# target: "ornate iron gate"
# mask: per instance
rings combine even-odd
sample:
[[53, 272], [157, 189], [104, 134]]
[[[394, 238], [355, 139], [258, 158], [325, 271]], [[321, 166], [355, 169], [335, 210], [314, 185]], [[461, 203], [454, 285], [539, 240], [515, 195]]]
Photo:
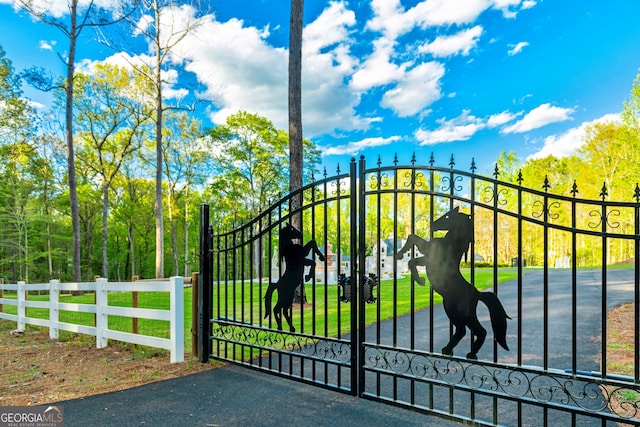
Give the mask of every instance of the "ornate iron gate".
[[[351, 163], [348, 173], [321, 179], [278, 201], [251, 222], [228, 232], [214, 232], [209, 206], [201, 206], [201, 234], [200, 347], [203, 361], [216, 358], [354, 394], [480, 425], [604, 425], [610, 422], [637, 426], [640, 401], [640, 188], [636, 185], [633, 202], [607, 202], [605, 186], [599, 200], [579, 200], [575, 183], [570, 196], [553, 195], [546, 177], [540, 191], [524, 187], [521, 173], [512, 183], [499, 179], [500, 170], [489, 177], [454, 169], [453, 157], [448, 168], [412, 164], [367, 167], [364, 157]], [[626, 302], [635, 303], [634, 338], [629, 344], [635, 362], [622, 374], [607, 364], [610, 309]], [[457, 215], [471, 222], [470, 237], [457, 253], [453, 248], [454, 233], [461, 225], [441, 225]], [[463, 288], [465, 283], [485, 288], [470, 304], [474, 310], [460, 311], [461, 294], [451, 291], [453, 281], [474, 296], [475, 289]], [[302, 231], [302, 239], [292, 243], [304, 257], [292, 259], [282, 230], [289, 224]], [[501, 333], [500, 318], [477, 301], [497, 300], [509, 318]], [[292, 198], [301, 198], [301, 209], [289, 209]], [[287, 289], [303, 281], [304, 285], [288, 297]], [[467, 325], [473, 332], [454, 345]], [[322, 256], [303, 245], [315, 241]], [[290, 325], [286, 321], [289, 299], [293, 299]], [[489, 329], [482, 346], [482, 329]], [[611, 267], [626, 261], [624, 268]], [[444, 295], [446, 312], [440, 302]]]

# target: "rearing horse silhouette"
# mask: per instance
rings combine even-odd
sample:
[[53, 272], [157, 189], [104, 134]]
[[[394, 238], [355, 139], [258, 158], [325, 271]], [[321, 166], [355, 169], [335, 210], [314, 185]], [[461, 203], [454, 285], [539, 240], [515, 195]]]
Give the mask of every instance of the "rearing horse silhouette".
[[[279, 247], [280, 259], [285, 261], [285, 271], [278, 281], [270, 283], [265, 293], [265, 319], [270, 316], [271, 312], [272, 295], [274, 290], [278, 291], [277, 303], [273, 308], [273, 313], [277, 323], [278, 330], [282, 330], [282, 314], [287, 321], [291, 332], [295, 332], [292, 320], [292, 306], [296, 288], [311, 279], [315, 263], [313, 259], [306, 258], [311, 251], [318, 256], [321, 261], [325, 260], [324, 256], [319, 250], [315, 241], [311, 240], [304, 245], [293, 243], [294, 239], [302, 240], [303, 236], [301, 232], [288, 223], [279, 230]], [[311, 267], [308, 275], [304, 276], [304, 269], [307, 265]]]
[[453, 350], [464, 336], [468, 327], [472, 333], [471, 350], [466, 357], [470, 359], [477, 359], [477, 353], [485, 342], [486, 331], [479, 321], [476, 312], [478, 301], [485, 303], [489, 310], [494, 337], [497, 343], [505, 349], [509, 350], [506, 340], [507, 322], [510, 318], [495, 294], [491, 292], [480, 292], [462, 276], [459, 267], [462, 256], [467, 250], [472, 240], [473, 230], [473, 222], [470, 216], [460, 212], [458, 206], [430, 224], [433, 231], [447, 231], [445, 237], [426, 240], [414, 234], [409, 236], [406, 243], [396, 254], [399, 259], [415, 245], [423, 256], [410, 259], [409, 264], [412, 279], [421, 285], [425, 286], [425, 279], [418, 274], [417, 266], [425, 266], [430, 284], [434, 290], [442, 296], [445, 312], [456, 329], [449, 342], [442, 350], [442, 354], [453, 355]]

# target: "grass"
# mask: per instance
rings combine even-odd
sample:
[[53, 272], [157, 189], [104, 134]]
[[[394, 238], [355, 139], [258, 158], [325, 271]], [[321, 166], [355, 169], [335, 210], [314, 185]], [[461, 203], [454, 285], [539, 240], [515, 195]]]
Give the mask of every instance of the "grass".
[[[144, 308], [169, 310], [169, 292], [138, 292], [138, 308]], [[138, 319], [138, 333], [161, 338], [169, 338], [170, 325], [169, 321], [165, 321], [145, 319]], [[184, 325], [185, 351], [190, 351], [192, 340], [191, 330], [192, 308], [192, 288], [184, 288]], [[61, 322], [87, 326], [95, 326], [95, 316], [91, 313], [68, 311], [60, 311], [59, 318]], [[118, 316], [108, 316], [109, 329], [124, 332], [133, 332], [132, 318]], [[132, 307], [132, 292], [110, 292], [108, 296], [110, 306]], [[86, 293], [81, 295], [60, 294], [60, 303], [85, 304], [94, 304], [94, 293]], [[33, 308], [27, 308], [27, 316], [31, 318], [49, 319], [49, 309]], [[31, 294], [27, 297], [29, 301], [49, 301], [49, 294], [43, 294], [39, 295]], [[2, 311], [8, 314], [17, 314], [17, 307], [5, 303]], [[4, 291], [4, 298], [11, 299], [16, 299], [16, 293]], [[61, 335], [71, 333], [64, 331], [60, 331]]]
[[[339, 301], [338, 286], [334, 284], [311, 286], [308, 282], [305, 286], [308, 302], [301, 312], [299, 305], [294, 305], [294, 323], [297, 331], [332, 337], [338, 337], [350, 332], [351, 312], [350, 305]], [[222, 317], [263, 327], [276, 327], [275, 321], [263, 318], [263, 296], [267, 286], [266, 281], [255, 280], [223, 284], [214, 287], [214, 301], [220, 300], [219, 305], [214, 302], [213, 318]], [[365, 322], [368, 324], [406, 314], [416, 310], [430, 307], [431, 297], [428, 285], [423, 287], [411, 282], [409, 276], [396, 280], [382, 280], [379, 285], [378, 302], [374, 304], [367, 304], [365, 308]], [[499, 269], [497, 280], [494, 280], [493, 269], [475, 269], [475, 286], [479, 289], [485, 289], [493, 286], [494, 282], [501, 283], [518, 277], [515, 269]], [[139, 308], [169, 309], [169, 292], [138, 292]], [[159, 337], [169, 337], [169, 322], [144, 319], [139, 319], [139, 333]], [[192, 290], [188, 287], [184, 292], [184, 331], [186, 352], [191, 348]], [[91, 326], [95, 325], [93, 313], [60, 311], [60, 322]], [[132, 319], [124, 317], [109, 316], [109, 329], [127, 332], [132, 332]], [[109, 305], [131, 307], [132, 299], [132, 292], [109, 293]], [[60, 298], [61, 302], [81, 304], [94, 304], [93, 292], [76, 296], [64, 293]], [[28, 308], [28, 317], [48, 319], [49, 314], [48, 309]], [[48, 301], [48, 295], [28, 295], [30, 301]], [[4, 312], [16, 315], [16, 307], [4, 304]], [[441, 298], [437, 293], [433, 293], [433, 304], [440, 304]], [[4, 298], [15, 298], [15, 294], [5, 292]], [[463, 269], [463, 275], [468, 279], [471, 271]], [[273, 296], [274, 304], [278, 296]]]
[[[332, 337], [340, 336], [350, 331], [351, 312], [350, 305], [339, 301], [338, 286], [334, 284], [313, 286], [306, 284], [305, 288], [309, 304], [305, 304], [304, 310], [300, 310], [300, 304], [294, 304], [294, 324], [296, 331]], [[276, 327], [275, 322], [263, 319], [263, 301], [261, 297], [264, 293], [268, 284], [266, 280], [258, 281], [252, 281], [223, 283], [214, 288], [214, 301], [220, 301], [219, 306], [214, 302], [213, 318], [225, 318], [248, 324]], [[369, 324], [399, 316], [428, 307], [432, 304], [428, 285], [423, 287], [411, 282], [409, 276], [396, 280], [384, 280], [379, 284], [378, 303], [365, 305], [365, 323]], [[481, 290], [492, 287], [494, 283], [493, 269], [475, 269], [475, 287]], [[517, 271], [513, 269], [501, 269], [498, 273], [497, 284], [517, 278]], [[441, 303], [441, 297], [434, 291], [433, 298], [433, 305]], [[470, 272], [467, 268], [463, 273], [466, 278], [470, 277]], [[273, 295], [273, 306], [277, 299], [277, 295]], [[286, 322], [282, 328], [288, 329]]]

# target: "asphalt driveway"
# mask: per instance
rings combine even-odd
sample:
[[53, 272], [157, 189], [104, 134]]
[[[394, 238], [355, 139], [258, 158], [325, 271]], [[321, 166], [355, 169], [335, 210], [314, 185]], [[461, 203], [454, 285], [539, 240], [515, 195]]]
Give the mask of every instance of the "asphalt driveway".
[[[431, 425], [445, 427], [459, 424], [421, 413], [352, 396], [237, 366], [227, 366], [176, 379], [159, 382], [119, 392], [100, 395], [60, 403], [64, 408], [66, 426], [285, 426], [427, 426]], [[606, 290], [602, 285], [602, 273], [597, 270], [578, 270], [577, 316], [578, 348], [577, 368], [584, 371], [599, 371], [602, 303], [605, 294], [607, 310], [633, 299], [633, 269], [608, 270]], [[552, 270], [549, 276], [546, 323], [548, 332], [547, 347], [547, 367], [563, 371], [571, 368], [571, 307], [572, 283], [570, 270]], [[544, 275], [542, 270], [527, 269], [522, 286], [521, 334], [520, 343], [524, 365], [541, 366], [544, 362]], [[515, 363], [518, 344], [517, 324], [518, 310], [518, 282], [514, 281], [500, 285], [498, 294], [510, 317], [508, 340], [511, 352], [501, 351], [500, 362]], [[436, 337], [446, 343], [448, 335], [448, 322], [441, 307], [434, 307]], [[515, 412], [507, 408], [501, 412], [500, 424], [515, 425], [522, 421]], [[478, 357], [489, 360], [493, 357], [489, 338]], [[401, 337], [409, 321], [408, 316], [397, 320], [396, 330]], [[391, 334], [391, 323], [386, 322], [380, 327], [381, 335]], [[468, 345], [468, 335], [456, 350], [463, 354]], [[479, 309], [481, 321], [488, 326], [488, 312]], [[598, 419], [590, 418], [580, 425], [601, 425]], [[565, 425], [566, 419], [559, 416], [552, 425]], [[539, 412], [521, 413], [535, 420]], [[429, 335], [426, 329], [415, 334], [425, 337]], [[464, 396], [456, 407], [465, 407]], [[429, 314], [424, 309], [418, 316]], [[418, 342], [416, 348], [427, 344]], [[425, 321], [420, 327], [429, 327]]]

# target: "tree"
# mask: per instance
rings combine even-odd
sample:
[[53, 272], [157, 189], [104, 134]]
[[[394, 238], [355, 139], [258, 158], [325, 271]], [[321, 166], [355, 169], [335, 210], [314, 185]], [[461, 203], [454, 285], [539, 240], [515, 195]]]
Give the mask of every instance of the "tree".
[[[192, 20], [197, 9], [189, 6], [191, 2], [185, 2], [182, 6], [171, 0], [141, 0], [142, 14], [139, 19], [130, 21], [135, 34], [142, 35], [149, 43], [151, 54], [151, 60], [142, 67], [132, 64], [134, 68], [152, 84], [154, 93], [153, 97], [155, 109], [155, 149], [156, 171], [155, 204], [156, 242], [155, 250], [156, 258], [156, 278], [164, 277], [164, 232], [163, 209], [163, 145], [162, 141], [164, 121], [163, 116], [166, 111], [172, 109], [193, 109], [193, 107], [180, 107], [176, 105], [167, 105], [162, 88], [169, 84], [167, 70], [168, 64], [172, 61], [171, 53], [185, 38], [188, 34], [198, 27], [201, 21], [197, 18]], [[187, 19], [183, 20], [176, 18], [176, 14]]]
[[38, 182], [36, 178], [40, 159], [33, 143], [35, 127], [32, 125], [35, 115], [27, 100], [23, 99], [19, 76], [15, 72], [11, 63], [0, 46], [0, 173], [2, 177], [0, 184], [0, 222], [3, 226], [0, 248], [8, 248], [1, 258], [11, 260], [14, 279], [29, 279], [30, 253], [29, 232], [37, 204], [33, 203], [32, 196], [38, 189]]
[[97, 174], [101, 182], [102, 204], [102, 277], [109, 277], [107, 249], [109, 204], [109, 193], [112, 182], [120, 172], [121, 167], [142, 144], [144, 129], [149, 117], [149, 112], [145, 111], [144, 104], [140, 105], [131, 98], [137, 87], [133, 76], [125, 68], [103, 64], [99, 64], [92, 75], [82, 74], [76, 75], [76, 90], [75, 105], [77, 112], [80, 146], [78, 157], [86, 166]]
[[[291, 193], [302, 187], [303, 155], [303, 141], [301, 103], [301, 73], [302, 51], [302, 33], [304, 0], [291, 0], [289, 56], [289, 83], [288, 88], [289, 110], [289, 142], [290, 170], [289, 185]], [[301, 195], [292, 199], [291, 211], [295, 212], [301, 205], [302, 199]], [[292, 219], [292, 225], [299, 229], [301, 224], [300, 217], [296, 214]]]
[[[76, 177], [73, 132], [73, 103], [76, 45], [81, 34], [85, 28], [106, 26], [122, 19], [129, 13], [136, 8], [136, 1], [124, 2], [125, 8], [118, 13], [112, 14], [92, 0], [85, 5], [80, 5], [80, 0], [68, 0], [68, 19], [52, 15], [48, 4], [34, 0], [18, 0], [18, 4], [32, 15], [41, 21], [58, 29], [69, 39], [69, 46], [66, 59], [60, 56], [66, 66], [66, 80], [64, 85], [66, 97], [65, 120], [65, 138], [67, 149], [67, 163], [73, 238], [73, 281], [81, 281], [81, 258], [80, 231]], [[42, 89], [49, 90], [54, 88], [35, 67], [27, 76]]]
[[171, 240], [171, 250], [173, 262], [173, 275], [179, 275], [180, 245], [178, 236], [179, 226], [179, 219], [178, 212], [180, 208], [179, 203], [182, 202], [182, 221], [184, 233], [183, 243], [184, 276], [190, 275], [186, 261], [189, 256], [189, 233], [190, 219], [189, 215], [192, 186], [202, 184], [208, 176], [208, 169], [207, 164], [210, 159], [207, 153], [200, 122], [191, 118], [184, 112], [170, 114], [166, 122], [163, 151], [165, 170], [168, 186], [168, 199], [169, 220]]
[[636, 136], [640, 129], [640, 74], [638, 74], [634, 80], [631, 91], [630, 98], [623, 103], [622, 115], [623, 123], [636, 131]]
[[263, 117], [245, 112], [240, 112], [228, 117], [225, 124], [217, 126], [209, 131], [215, 161], [217, 176], [213, 178], [212, 188], [219, 198], [229, 198], [233, 209], [231, 221], [236, 224], [249, 220], [267, 207], [269, 202], [285, 192], [287, 179], [285, 174], [287, 159], [286, 153], [287, 137], [285, 133], [277, 130], [269, 120]]

